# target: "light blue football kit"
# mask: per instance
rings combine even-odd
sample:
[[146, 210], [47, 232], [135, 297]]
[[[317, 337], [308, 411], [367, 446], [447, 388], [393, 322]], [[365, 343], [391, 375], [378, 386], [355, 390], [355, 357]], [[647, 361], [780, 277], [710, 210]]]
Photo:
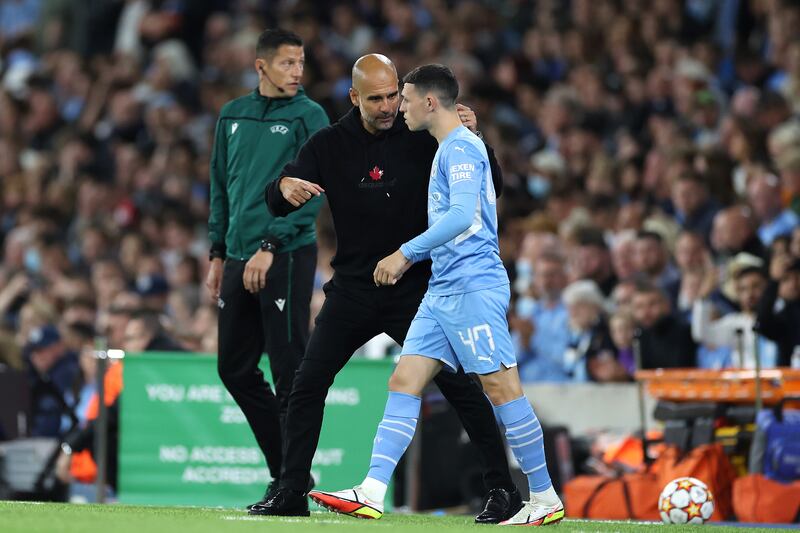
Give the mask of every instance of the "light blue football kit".
[[[410, 327], [403, 346], [402, 355], [419, 355], [443, 361], [447, 370], [456, 371], [460, 365], [468, 373], [487, 374], [517, 365], [506, 317], [510, 296], [509, 280], [500, 259], [497, 232], [496, 200], [487, 153], [484, 144], [464, 126], [458, 126], [440, 144], [432, 165], [428, 203], [429, 230], [401, 246], [402, 255], [414, 262], [430, 257], [434, 261], [428, 290]], [[493, 408], [505, 429], [508, 443], [529, 482], [529, 488], [533, 493], [553, 489], [546, 466], [543, 443], [543, 429], [525, 395]], [[421, 399], [413, 395], [390, 391], [383, 418], [377, 429], [367, 478], [388, 484], [395, 467], [411, 441], [418, 421]]]
[[403, 346], [402, 355], [421, 355], [443, 361], [448, 369], [455, 371], [460, 366], [467, 372], [486, 374], [517, 365], [506, 317], [510, 296], [509, 279], [500, 259], [497, 232], [496, 198], [486, 149], [482, 141], [464, 126], [458, 126], [439, 145], [432, 164], [428, 201], [428, 215], [429, 229], [399, 248], [404, 256], [413, 262], [431, 257], [433, 264], [429, 288], [410, 327]]

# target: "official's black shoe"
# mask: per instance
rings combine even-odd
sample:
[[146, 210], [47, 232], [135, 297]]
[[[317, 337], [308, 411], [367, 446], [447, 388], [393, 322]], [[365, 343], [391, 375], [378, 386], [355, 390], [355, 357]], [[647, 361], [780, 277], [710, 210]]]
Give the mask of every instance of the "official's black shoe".
[[272, 497], [262, 505], [255, 505], [249, 510], [249, 514], [253, 515], [276, 516], [310, 516], [307, 495], [302, 492], [289, 489], [278, 489], [273, 497]]
[[510, 492], [501, 488], [496, 488], [490, 490], [486, 498], [486, 503], [482, 512], [476, 516], [475, 522], [481, 524], [495, 524], [508, 519], [515, 515], [522, 507], [523, 503], [519, 491], [515, 488]]
[[[250, 511], [253, 507], [265, 505], [277, 492], [279, 488], [280, 483], [279, 479], [273, 479], [268, 485], [266, 490], [262, 499], [254, 503], [247, 506], [247, 510]], [[313, 476], [309, 476], [308, 493], [315, 487], [315, 481]]]

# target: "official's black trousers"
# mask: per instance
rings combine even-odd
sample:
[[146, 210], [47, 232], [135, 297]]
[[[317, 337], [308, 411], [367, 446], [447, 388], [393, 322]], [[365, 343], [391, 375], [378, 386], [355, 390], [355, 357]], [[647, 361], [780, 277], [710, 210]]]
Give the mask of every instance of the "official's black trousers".
[[[289, 395], [295, 372], [303, 356], [309, 335], [309, 307], [312, 294], [317, 252], [316, 244], [312, 244], [290, 252], [276, 254], [267, 276], [265, 288], [257, 294], [251, 294], [244, 288], [242, 275], [247, 261], [225, 260], [219, 307], [218, 372], [222, 381], [243, 412], [265, 457], [272, 476], [278, 477], [281, 470], [283, 451], [283, 439], [282, 432], [288, 408]], [[264, 351], [268, 354], [275, 393], [266, 381], [258, 366]]]
[[[313, 456], [318, 444], [323, 418], [324, 401], [335, 376], [358, 348], [377, 334], [385, 332], [401, 345], [428, 285], [414, 280], [375, 290], [345, 288], [335, 280], [325, 286], [326, 298], [293, 384], [285, 428], [285, 454], [280, 487], [306, 491]], [[514, 486], [509, 473], [505, 450], [491, 404], [476, 383], [462, 371], [457, 374], [443, 371], [434, 380], [444, 396], [455, 408], [470, 438], [478, 447], [485, 471], [484, 480], [487, 488], [503, 488], [510, 489]]]

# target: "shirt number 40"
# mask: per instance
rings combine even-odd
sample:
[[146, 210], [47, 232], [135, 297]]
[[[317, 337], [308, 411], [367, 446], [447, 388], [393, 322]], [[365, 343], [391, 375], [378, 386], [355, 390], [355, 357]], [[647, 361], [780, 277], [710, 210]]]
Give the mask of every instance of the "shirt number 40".
[[470, 347], [473, 354], [477, 356], [478, 360], [482, 360], [491, 361], [491, 357], [478, 355], [476, 345], [479, 341], [482, 333], [485, 335], [489, 343], [490, 353], [495, 352], [495, 345], [492, 332], [490, 326], [487, 324], [482, 324], [465, 330], [466, 335], [461, 331], [458, 332], [460, 338], [463, 344]]

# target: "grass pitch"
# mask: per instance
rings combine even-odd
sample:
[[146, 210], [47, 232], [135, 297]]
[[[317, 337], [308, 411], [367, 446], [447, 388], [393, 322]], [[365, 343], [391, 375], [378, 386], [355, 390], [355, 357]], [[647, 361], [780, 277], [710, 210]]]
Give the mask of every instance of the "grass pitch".
[[[120, 505], [80, 505], [41, 503], [0, 502], [0, 532], [5, 533], [248, 533], [295, 533], [304, 532], [339, 533], [382, 532], [397, 531], [415, 533], [450, 531], [487, 530], [496, 526], [476, 526], [470, 516], [445, 516], [388, 514], [380, 520], [361, 520], [326, 512], [312, 512], [311, 518], [270, 518], [248, 516], [245, 511], [226, 509], [175, 507], [147, 507]], [[666, 533], [689, 531], [697, 533], [697, 526], [666, 526], [654, 523], [585, 521], [581, 520], [565, 520], [547, 531], [554, 533], [636, 532], [659, 531]], [[747, 528], [709, 525], [710, 533], [757, 531], [763, 532], [790, 531], [774, 528]]]

